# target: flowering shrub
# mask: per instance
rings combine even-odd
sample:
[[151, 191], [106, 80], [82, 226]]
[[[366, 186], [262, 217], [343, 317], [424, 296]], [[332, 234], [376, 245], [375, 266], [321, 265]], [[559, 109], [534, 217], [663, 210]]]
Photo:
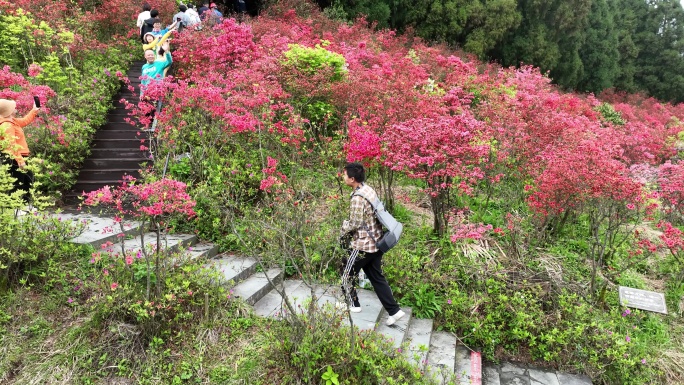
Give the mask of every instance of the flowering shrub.
[[399, 171], [405, 171], [409, 177], [423, 179], [427, 185], [427, 191], [430, 196], [435, 220], [434, 230], [441, 235], [445, 234], [450, 193], [451, 187], [457, 187], [466, 194], [471, 193], [474, 182], [483, 177], [480, 167], [489, 151], [484, 123], [477, 121], [469, 112], [451, 117], [445, 117], [437, 120], [415, 119], [393, 127], [385, 132], [383, 139], [387, 149], [385, 165]]
[[657, 181], [659, 186], [659, 191], [663, 204], [665, 212], [671, 220], [680, 223], [684, 217], [684, 165], [681, 163], [674, 163], [667, 161], [658, 168], [658, 177]]
[[[457, 281], [471, 290], [464, 298], [488, 297], [480, 312], [469, 308], [442, 312], [445, 328], [459, 331], [462, 323], [477, 328], [472, 341], [509, 352], [530, 350], [535, 358], [564, 362], [559, 346], [586, 342], [593, 348], [643, 340], [636, 332], [610, 337], [595, 328], [573, 334], [573, 321], [586, 325], [590, 304], [581, 304], [587, 313], [573, 320], [568, 309], [578, 302], [570, 299], [566, 308], [553, 308], [553, 298], [536, 299], [543, 289], [515, 290], [519, 275], [492, 281], [492, 266], [510, 262], [503, 258], [474, 272], [451, 260], [468, 257], [448, 242], [486, 237], [491, 229], [498, 236], [486, 239], [525, 263], [514, 270], [536, 269], [534, 277], [548, 264], [532, 260], [541, 251], [562, 255], [564, 272], [579, 270], [572, 283], [559, 282], [596, 304], [614, 304], [608, 289], [634, 248], [631, 227], [653, 214], [655, 197], [647, 190], [657, 182], [668, 210], [679, 206], [676, 163], [659, 167], [674, 155], [673, 144], [684, 116], [683, 109], [641, 97], [605, 94], [598, 97], [559, 92], [538, 69], [527, 67], [503, 69], [458, 56], [453, 52], [392, 31], [374, 31], [363, 21], [349, 25], [326, 21], [311, 4], [299, 2], [290, 10], [283, 1], [257, 19], [241, 25], [231, 19], [200, 31], [186, 31], [175, 38], [176, 75], [150, 87], [149, 95], [165, 100], [157, 119], [158, 158], [169, 158], [169, 165], [158, 161], [149, 179], [156, 183], [164, 171], [186, 184], [179, 188], [197, 202], [193, 207], [149, 197], [173, 194], [171, 183], [147, 188], [135, 183], [123, 187], [137, 213], [165, 225], [177, 213], [176, 225], [195, 230], [185, 219], [196, 211], [198, 232], [221, 243], [222, 247], [262, 251], [272, 263], [285, 263], [288, 273], [325, 277], [324, 265], [332, 253], [326, 246], [334, 228], [333, 215], [314, 221], [307, 217], [344, 207], [344, 200], [330, 198], [334, 183], [330, 178], [344, 159], [367, 163], [372, 181], [390, 208], [396, 181], [427, 193], [437, 239], [414, 227], [424, 238], [390, 257], [411, 259], [411, 280], [394, 271], [393, 284], [426, 280], [425, 293], [447, 299], [448, 282]], [[599, 357], [581, 347], [569, 353], [591, 363], [597, 379], [651, 376], [631, 346], [620, 346]], [[62, 57], [48, 52], [39, 60], [27, 62], [33, 81], [81, 91], [63, 69]], [[116, 260], [124, 276], [143, 277], [149, 292], [152, 280], [150, 259], [122, 253]], [[110, 189], [89, 197], [91, 203], [105, 201], [125, 212], [127, 198], [117, 198], [120, 190]], [[450, 226], [450, 214], [458, 208], [474, 221]], [[131, 119], [149, 124], [145, 104], [133, 107]], [[550, 307], [567, 317], [562, 330], [554, 331]], [[421, 271], [434, 260], [452, 268], [430, 275]], [[556, 242], [570, 244], [580, 263], [575, 267]], [[106, 289], [118, 293], [130, 285], [117, 277]], [[75, 33], [70, 49], [89, 38]], [[149, 317], [152, 308], [144, 304], [139, 314]], [[96, 87], [106, 74], [85, 82]], [[494, 251], [478, 249], [492, 261]], [[73, 57], [96, 57], [82, 50]], [[549, 321], [541, 325], [533, 323], [536, 318]], [[522, 310], [510, 313], [511, 303]], [[488, 325], [507, 325], [505, 331]], [[496, 285], [511, 285], [496, 292]], [[662, 168], [657, 179], [652, 170]], [[110, 66], [111, 73], [123, 68]]]
[[[134, 177], [126, 177], [121, 186], [113, 189], [109, 186], [86, 194], [84, 204], [92, 206], [102, 205], [113, 209], [117, 214], [117, 218], [120, 223], [122, 216], [132, 216], [140, 222], [142, 245], [142, 252], [146, 265], [145, 275], [146, 279], [146, 292], [145, 299], [158, 298], [163, 290], [163, 283], [158, 278], [164, 275], [167, 254], [164, 250], [161, 237], [161, 230], [171, 216], [180, 216], [187, 219], [195, 216], [194, 208], [195, 203], [186, 192], [186, 185], [182, 182], [166, 179], [147, 183], [137, 184]], [[156, 239], [151, 249], [147, 248], [144, 237], [144, 233], [150, 224], [156, 231]], [[131, 265], [132, 257], [126, 253], [125, 244], [122, 244], [122, 252], [117, 256], [125, 261], [125, 265]], [[153, 280], [155, 287], [154, 298], [151, 295]]]
[[27, 111], [32, 104], [32, 95], [38, 95], [42, 102], [42, 112], [27, 134], [27, 140], [33, 156], [41, 160], [36, 164], [40, 171], [37, 175], [42, 190], [56, 195], [56, 191], [66, 191], [73, 185], [78, 174], [78, 170], [90, 148], [90, 141], [96, 129], [104, 123], [106, 113], [109, 109], [111, 97], [119, 88], [119, 80], [110, 74], [127, 68], [129, 47], [126, 41], [107, 44], [97, 40], [90, 29], [89, 34], [81, 35], [71, 25], [83, 15], [75, 9], [49, 1], [18, 1], [11, 4], [0, 3], [0, 36], [8, 42], [0, 50], [4, 50], [0, 64], [5, 65], [0, 83], [0, 97], [17, 99], [20, 113]]

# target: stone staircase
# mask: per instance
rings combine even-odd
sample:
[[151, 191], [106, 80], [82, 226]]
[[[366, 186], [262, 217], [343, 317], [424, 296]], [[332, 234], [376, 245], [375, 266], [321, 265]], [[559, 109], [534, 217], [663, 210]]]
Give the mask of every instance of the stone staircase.
[[[411, 308], [401, 308], [407, 314], [390, 327], [384, 324], [388, 316], [373, 291], [360, 289], [358, 293], [362, 308], [361, 312], [351, 314], [354, 325], [361, 330], [372, 330], [383, 335], [392, 342], [397, 349], [403, 348], [408, 359], [442, 384], [477, 385], [591, 385], [590, 378], [508, 363], [482, 363], [479, 352], [473, 352], [459, 342], [453, 333], [434, 330], [433, 320], [413, 318]], [[256, 314], [262, 317], [279, 317], [286, 311], [282, 298], [271, 284], [276, 285], [291, 301], [295, 310], [308, 304], [314, 292], [319, 306], [333, 305], [342, 298], [338, 287], [327, 285], [309, 285], [303, 281], [285, 279], [283, 270], [274, 268], [259, 272], [257, 260], [250, 257], [220, 254], [216, 245], [200, 241], [196, 235], [179, 234], [165, 236], [165, 247], [169, 249], [185, 248], [188, 258], [207, 258], [207, 266], [212, 266], [220, 272], [226, 284], [232, 287], [233, 294], [253, 306]], [[56, 214], [64, 221], [72, 221], [85, 224], [85, 231], [72, 242], [92, 245], [98, 249], [114, 253], [121, 251], [120, 239], [126, 239], [124, 245], [126, 250], [135, 252], [143, 246], [139, 235], [139, 225], [134, 222], [124, 222], [123, 238], [119, 224], [112, 219], [86, 214]], [[156, 234], [146, 232], [145, 243], [149, 244], [155, 240]]]
[[72, 190], [65, 195], [65, 202], [75, 202], [82, 193], [97, 190], [106, 185], [118, 185], [124, 175], [139, 177], [140, 164], [148, 160], [145, 152], [140, 150], [141, 138], [138, 134], [141, 130], [125, 121], [129, 114], [121, 100], [122, 98], [134, 103], [138, 102], [141, 68], [144, 62], [140, 61], [132, 64], [127, 76], [135, 90], [131, 93], [125, 85], [114, 97], [113, 101], [114, 109], [110, 110], [107, 116], [107, 123], [98, 129], [93, 140], [90, 156], [85, 160], [77, 181]]

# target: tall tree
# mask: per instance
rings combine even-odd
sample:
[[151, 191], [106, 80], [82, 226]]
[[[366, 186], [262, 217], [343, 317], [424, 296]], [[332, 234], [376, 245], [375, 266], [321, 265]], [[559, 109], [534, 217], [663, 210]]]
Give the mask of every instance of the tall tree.
[[636, 62], [635, 82], [639, 88], [662, 100], [677, 102], [684, 102], [684, 10], [678, 0], [648, 0], [648, 13], [636, 35], [639, 52]]
[[616, 79], [614, 85], [617, 89], [629, 92], [636, 92], [638, 88], [634, 80], [637, 66], [636, 60], [640, 50], [637, 44], [638, 41], [637, 34], [648, 15], [648, 6], [644, 0], [617, 0], [617, 11], [615, 21], [615, 27], [617, 31], [619, 59], [619, 71]]
[[508, 33], [506, 37], [492, 52], [494, 58], [501, 61], [506, 66], [516, 66], [522, 63], [539, 66], [543, 71], [550, 71], [557, 83], [565, 87], [575, 87], [582, 74], [582, 63], [579, 57], [578, 51], [583, 38], [583, 31], [587, 23], [588, 15], [591, 8], [591, 0], [518, 0], [518, 10], [522, 16], [522, 21], [518, 28]]
[[619, 74], [618, 63], [620, 56], [618, 49], [618, 34], [613, 21], [618, 3], [614, 0], [593, 0], [583, 43], [579, 51], [584, 70], [584, 75], [577, 86], [579, 90], [597, 93], [605, 89], [613, 87], [615, 80]]

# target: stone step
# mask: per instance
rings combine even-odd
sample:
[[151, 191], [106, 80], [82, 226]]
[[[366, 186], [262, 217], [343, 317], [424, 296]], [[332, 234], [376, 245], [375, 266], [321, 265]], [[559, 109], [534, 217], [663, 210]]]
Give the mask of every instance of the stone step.
[[111, 186], [113, 187], [121, 185], [121, 180], [98, 180], [94, 181], [90, 180], [79, 180], [72, 188], [72, 193], [64, 195], [73, 196], [80, 196], [82, 192], [87, 192], [86, 193], [98, 190], [106, 186]]
[[483, 385], [500, 385], [500, 375], [498, 371], [498, 366], [491, 364], [485, 364], [483, 372]]
[[261, 272], [254, 274], [233, 288], [233, 295], [238, 298], [241, 298], [250, 305], [253, 305], [265, 296], [272, 288], [269, 278], [275, 284], [279, 284], [283, 278], [283, 272], [281, 269], [273, 268], [265, 272]]
[[400, 348], [405, 339], [409, 326], [412, 313], [412, 309], [407, 307], [400, 308], [406, 315], [400, 319], [392, 326], [387, 326], [385, 323], [389, 315], [386, 310], [383, 309], [381, 315], [376, 331], [392, 341], [396, 349]]
[[80, 171], [79, 178], [77, 184], [86, 181], [121, 181], [124, 175], [129, 175], [138, 178], [140, 177], [139, 168], [119, 168], [115, 169], [81, 169]]
[[[263, 317], [280, 317], [287, 309], [282, 297], [276, 290], [272, 290], [265, 295], [265, 296], [255, 303], [254, 307], [256, 315]], [[293, 302], [297, 300], [299, 295], [295, 294], [300, 287], [308, 288], [302, 281], [296, 280], [286, 280], [282, 282], [282, 286], [278, 285], [279, 290], [284, 290], [289, 299]], [[293, 306], [297, 309], [296, 305], [293, 303]]]
[[[141, 131], [133, 129], [134, 127], [130, 125], [131, 129], [126, 129], [122, 130], [118, 129], [101, 129], [96, 132], [95, 137], [95, 141], [102, 140], [122, 139], [126, 139], [130, 140], [132, 139], [137, 140], [139, 144], [141, 138], [146, 138], [146, 135]], [[137, 134], [140, 133], [140, 135]]]
[[456, 380], [455, 373], [456, 341], [456, 337], [451, 333], [443, 331], [437, 331], [432, 333], [427, 361], [427, 373], [436, 378], [439, 383], [448, 383]]
[[482, 384], [482, 377], [481, 356], [477, 357], [481, 360], [475, 363], [478, 365], [473, 365], [472, 357], [474, 352], [463, 345], [459, 344], [455, 348], [455, 373], [456, 383], [460, 385], [468, 385], [477, 383]]
[[109, 158], [99, 159], [95, 158], [93, 159], [89, 159], [84, 162], [83, 167], [85, 169], [138, 169], [142, 167], [141, 164], [144, 163], [151, 163], [150, 159], [140, 158], [133, 158], [129, 159], [123, 158]]
[[219, 249], [218, 245], [208, 242], [200, 242], [188, 248], [186, 252], [187, 252], [192, 260], [200, 258], [207, 258], [207, 259], [215, 257], [218, 253]]
[[[131, 110], [127, 110], [122, 106], [120, 106], [116, 108], [109, 111], [107, 116], [110, 118], [114, 116], [118, 117], [120, 116], [125, 117], [129, 117], [133, 118], [130, 115]], [[112, 103], [116, 105], [116, 102]]]
[[[125, 150], [132, 149], [140, 149], [140, 146], [145, 144], [139, 138], [135, 138], [117, 139], [97, 139], [93, 140], [92, 145], [92, 149], [121, 149]], [[147, 142], [147, 140], [144, 141]]]
[[[64, 221], [71, 221], [85, 224], [84, 231], [78, 236], [72, 239], [72, 243], [83, 244], [89, 244], [99, 249], [104, 242], [118, 242], [118, 234], [122, 233], [120, 223], [116, 222], [113, 218], [101, 217], [95, 215], [85, 214], [68, 214], [60, 213], [53, 215]], [[123, 234], [127, 235], [131, 235], [139, 233], [140, 223], [133, 221], [123, 220]]]
[[91, 154], [89, 159], [101, 159], [106, 158], [110, 159], [115, 158], [140, 158], [145, 156], [145, 152], [141, 151], [138, 145], [138, 148], [126, 149], [104, 148], [99, 148], [91, 149]]
[[489, 363], [485, 364], [484, 371], [483, 384], [488, 385], [528, 384], [529, 385], [592, 385], [591, 379], [587, 376], [556, 372], [551, 370], [525, 366], [509, 362], [505, 362], [500, 365]]
[[181, 265], [190, 261], [198, 259], [209, 259], [213, 257], [217, 254], [218, 250], [218, 246], [212, 243], [206, 242], [199, 242], [185, 248], [181, 255], [174, 255], [172, 259], [167, 261], [169, 265]]
[[[186, 248], [195, 244], [199, 241], [197, 235], [185, 234], [162, 234], [161, 245], [163, 250], [172, 252], [177, 251], [182, 247]], [[143, 245], [143, 240], [139, 235], [134, 238], [121, 241], [105, 247], [97, 248], [100, 250], [115, 255], [121, 255], [122, 249], [122, 243], [124, 252], [129, 252], [136, 255], [138, 251], [142, 251]], [[156, 233], [152, 232], [148, 232], [144, 234], [144, 243], [146, 250], [153, 251], [156, 246]]]
[[134, 126], [127, 122], [122, 119], [120, 122], [113, 122], [109, 121], [98, 129], [98, 132], [103, 131], [113, 130], [120, 131], [126, 131], [135, 132], [139, 131], [138, 127]]
[[258, 265], [257, 261], [253, 258], [249, 257], [241, 257], [227, 254], [223, 254], [207, 262], [207, 266], [212, 266], [223, 275], [224, 282], [232, 282], [233, 285], [246, 279], [255, 273]]
[[[361, 289], [357, 291], [362, 310], [360, 313], [351, 313], [354, 324], [360, 330], [374, 330], [379, 320], [383, 307], [374, 291]], [[343, 300], [341, 293], [337, 292], [337, 297], [341, 300]], [[348, 323], [347, 318], [344, 323]]]
[[427, 358], [431, 340], [433, 328], [433, 319], [422, 319], [412, 318], [410, 321], [405, 339], [407, 343], [407, 349], [405, 353], [415, 364], [423, 372], [425, 372], [427, 362]]

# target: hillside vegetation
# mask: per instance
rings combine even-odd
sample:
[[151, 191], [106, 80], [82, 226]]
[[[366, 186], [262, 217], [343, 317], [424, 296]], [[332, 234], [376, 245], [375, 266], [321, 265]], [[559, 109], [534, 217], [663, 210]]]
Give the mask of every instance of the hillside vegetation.
[[[596, 384], [684, 384], [684, 305], [683, 224], [684, 166], [680, 163], [684, 108], [641, 95], [612, 92], [589, 95], [562, 92], [536, 67], [504, 68], [410, 35], [330, 19], [311, 3], [282, 1], [273, 4], [259, 16], [240, 23], [231, 18], [200, 31], [187, 30], [173, 38], [173, 74], [146, 91], [165, 100], [156, 124], [156, 159], [141, 179], [88, 195], [87, 204], [104, 206], [171, 231], [195, 232], [226, 250], [258, 256], [263, 266], [282, 266], [290, 276], [313, 282], [337, 284], [338, 236], [349, 202], [338, 173], [346, 161], [360, 161], [368, 166], [371, 184], [406, 228], [400, 244], [385, 256], [385, 272], [395, 295], [419, 317], [429, 317], [490, 360], [510, 360], [588, 374]], [[340, 327], [340, 315], [313, 308], [280, 321], [257, 319], [204, 269], [201, 261], [178, 265], [164, 263], [171, 255], [115, 257], [66, 242], [77, 230], [37, 214], [21, 220], [12, 209], [22, 207], [18, 197], [4, 194], [7, 208], [1, 214], [0, 268], [3, 273], [0, 318], [0, 381], [11, 383], [321, 383], [330, 365], [342, 383], [430, 383], [377, 336], [354, 334]], [[108, 102], [130, 60], [141, 56], [137, 41], [124, 39], [138, 12], [124, 1], [107, 0], [65, 9], [49, 1], [0, 3], [0, 36], [15, 35], [16, 48], [0, 60], [7, 65], [0, 74], [0, 97], [18, 97], [20, 109], [28, 108], [33, 93], [47, 96], [49, 108], [31, 140], [42, 203], [48, 207], [69, 184], [98, 123], [87, 116], [104, 117]], [[621, 285], [665, 292], [668, 316], [621, 307], [616, 288]], [[149, 125], [148, 103], [131, 104], [131, 117]], [[173, 14], [171, 1], [159, 1], [166, 18]], [[60, 46], [54, 39], [69, 32], [75, 39]], [[94, 19], [95, 32], [85, 33], [81, 22]], [[12, 181], [0, 176], [0, 191], [9, 191]], [[57, 31], [49, 41], [35, 27]], [[123, 19], [100, 16], [115, 8]], [[92, 99], [81, 87], [92, 84]]]

